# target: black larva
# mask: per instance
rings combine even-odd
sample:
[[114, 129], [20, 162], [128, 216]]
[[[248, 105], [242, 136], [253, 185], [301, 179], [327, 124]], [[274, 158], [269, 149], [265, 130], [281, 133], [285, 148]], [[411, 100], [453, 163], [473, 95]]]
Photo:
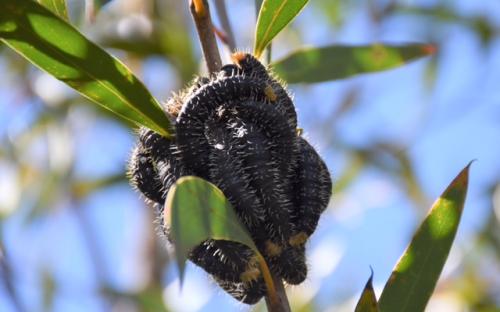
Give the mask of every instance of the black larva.
[[[299, 284], [306, 278], [305, 243], [316, 227], [321, 214], [327, 206], [331, 193], [331, 179], [326, 166], [314, 149], [297, 132], [297, 116], [291, 99], [284, 87], [275, 79], [259, 61], [249, 54], [237, 53], [233, 55], [234, 64], [223, 65], [220, 72], [212, 78], [198, 77], [187, 90], [169, 100], [166, 109], [175, 122], [176, 138], [170, 141], [147, 129], [141, 129], [138, 142], [129, 164], [130, 181], [158, 211], [162, 230], [168, 238], [168, 231], [162, 221], [163, 205], [169, 189], [178, 178], [187, 175], [196, 175], [214, 183], [223, 191], [268, 263], [272, 272], [290, 284]], [[222, 288], [236, 299], [249, 304], [257, 303], [265, 294], [266, 288], [253, 252], [247, 247], [235, 242], [209, 240], [197, 246], [191, 253], [190, 260], [207, 271]]]

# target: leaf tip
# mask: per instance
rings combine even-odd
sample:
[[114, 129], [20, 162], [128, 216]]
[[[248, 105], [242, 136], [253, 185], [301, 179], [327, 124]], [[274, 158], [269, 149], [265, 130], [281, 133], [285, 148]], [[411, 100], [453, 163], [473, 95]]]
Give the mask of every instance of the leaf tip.
[[181, 291], [184, 283], [185, 275], [185, 262], [178, 259], [177, 260], [177, 265], [179, 276], [179, 288]]
[[371, 272], [369, 280], [370, 283], [372, 283], [374, 272], [373, 267], [370, 265], [369, 267]]
[[468, 181], [470, 168], [472, 164], [477, 160], [475, 159], [473, 159], [465, 166], [456, 178], [457, 182], [460, 182], [460, 184], [466, 184]]
[[193, 0], [191, 5], [193, 6], [194, 10], [198, 17], [205, 17], [207, 14], [206, 7], [205, 9], [205, 4], [203, 0]]
[[478, 159], [472, 159], [468, 164], [466, 167], [467, 170], [474, 162], [478, 161]]
[[450, 192], [453, 188], [465, 190], [467, 189], [469, 177], [469, 171], [471, 164], [477, 160], [474, 159], [469, 162], [460, 172], [453, 180], [449, 185], [445, 192], [446, 193]]
[[422, 52], [427, 55], [431, 55], [435, 54], [438, 50], [436, 45], [432, 44], [426, 44], [421, 47]]
[[373, 279], [374, 272], [372, 267], [370, 266], [371, 273], [369, 278], [362, 292], [360, 299], [359, 299], [354, 312], [379, 312], [379, 307], [372, 283]]

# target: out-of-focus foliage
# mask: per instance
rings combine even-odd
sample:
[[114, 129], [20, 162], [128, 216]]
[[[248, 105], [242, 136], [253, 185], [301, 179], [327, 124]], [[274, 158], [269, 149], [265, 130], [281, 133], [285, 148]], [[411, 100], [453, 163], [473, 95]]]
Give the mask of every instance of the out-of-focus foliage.
[[[443, 136], [444, 129], [455, 131], [464, 119], [484, 113], [484, 101], [500, 101], [487, 82], [497, 77], [492, 69], [498, 68], [498, 9], [494, 1], [473, 1], [439, 2], [434, 6], [427, 1], [311, 1], [298, 18], [273, 41], [273, 59], [277, 59], [304, 45], [365, 44], [376, 42], [433, 42], [439, 50], [430, 60], [420, 61], [396, 71], [314, 86], [293, 86], [302, 128], [319, 146], [336, 180], [332, 207], [328, 210], [310, 247], [310, 277], [303, 287], [289, 290], [293, 311], [353, 311], [366, 279], [365, 259], [375, 267], [374, 289], [378, 295], [394, 263], [405, 247], [424, 210], [408, 210], [412, 207], [425, 207], [452, 175], [444, 175], [445, 168], [456, 171], [464, 156], [468, 162], [471, 141], [485, 141], [492, 159], [499, 159], [500, 152], [488, 136], [478, 136], [473, 128], [456, 134], [458, 143], [448, 150], [420, 147], [429, 157], [416, 158], [413, 146], [420, 138]], [[164, 251], [165, 242], [157, 239], [152, 211], [142, 205], [125, 181], [123, 173], [133, 137], [128, 124], [96, 106], [90, 106], [81, 97], [34, 68], [0, 43], [0, 191], [0, 311], [80, 311], [84, 306], [84, 311], [229, 311], [237, 309], [232, 299], [205, 286], [203, 274], [189, 267], [182, 295], [178, 293], [177, 279]], [[80, 1], [68, 1], [69, 21], [82, 32], [117, 56], [142, 79], [156, 97], [163, 100], [181, 87], [203, 68], [199, 46], [185, 1], [146, 0]], [[472, 175], [470, 196], [464, 216], [465, 227], [459, 229], [456, 245], [427, 311], [498, 311], [500, 304], [500, 226], [499, 168], [486, 156], [478, 159], [476, 175]], [[249, 50], [253, 44], [255, 14], [249, 14], [254, 7], [253, 1], [228, 1], [227, 7], [240, 50]], [[403, 224], [399, 216], [384, 215], [381, 223], [379, 208], [360, 212], [359, 204], [375, 204], [394, 193], [401, 200], [391, 204], [411, 203], [389, 211], [413, 215]], [[397, 250], [389, 249], [381, 233], [391, 228], [398, 229]], [[404, 71], [411, 71], [414, 92], [398, 98], [398, 90], [405, 87]], [[481, 57], [463, 72], [442, 76], [461, 64], [470, 64], [471, 50]], [[390, 106], [390, 115], [401, 124], [381, 124], [382, 107]], [[363, 232], [363, 240], [344, 245], [334, 243]], [[450, 87], [445, 83], [458, 77], [470, 77], [459, 81], [459, 87]], [[477, 123], [499, 124], [492, 113], [489, 120], [478, 119]], [[409, 110], [418, 116], [409, 123], [403, 118]], [[375, 81], [387, 81], [387, 77], [395, 77], [388, 86], [377, 85]], [[377, 182], [365, 187], [367, 179], [374, 177]], [[361, 229], [356, 226], [368, 223], [374, 226]], [[377, 255], [385, 259], [387, 266], [377, 261]], [[186, 300], [185, 294], [194, 291], [196, 295]], [[373, 132], [366, 124], [377, 124]], [[415, 69], [425, 67], [424, 74]]]
[[347, 78], [358, 74], [382, 71], [403, 65], [408, 62], [413, 60], [434, 53], [435, 48], [430, 45], [417, 44], [400, 46], [395, 46], [377, 44], [369, 46], [333, 46], [318, 48], [312, 48], [299, 50], [272, 64], [273, 68], [280, 77], [289, 83], [315, 83]]
[[169, 120], [160, 108], [157, 102], [139, 80], [120, 62], [90, 41], [68, 24], [53, 14], [43, 6], [31, 1], [19, 2], [12, 0], [4, 0], [4, 9], [0, 15], [0, 39], [34, 64], [78, 91], [84, 96], [123, 117], [140, 125], [146, 126], [167, 137], [171, 137]]

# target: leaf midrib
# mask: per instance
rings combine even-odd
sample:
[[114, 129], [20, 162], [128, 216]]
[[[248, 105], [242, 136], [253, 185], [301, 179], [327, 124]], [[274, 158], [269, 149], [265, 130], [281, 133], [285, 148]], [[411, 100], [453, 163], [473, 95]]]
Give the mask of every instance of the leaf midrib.
[[[62, 9], [62, 12], [59, 11], [59, 7], [60, 8], [57, 4], [56, 0], [51, 0], [54, 7], [58, 15], [62, 17], [67, 17], [62, 15], [62, 14], [66, 15], [66, 10]], [[63, 5], [65, 6], [66, 4], [64, 1]]]
[[261, 44], [258, 48], [262, 50], [263, 46], [266, 42], [270, 32], [272, 28], [272, 26], [275, 21], [284, 7], [288, 2], [288, 0], [284, 0], [281, 5], [275, 12], [264, 34]]

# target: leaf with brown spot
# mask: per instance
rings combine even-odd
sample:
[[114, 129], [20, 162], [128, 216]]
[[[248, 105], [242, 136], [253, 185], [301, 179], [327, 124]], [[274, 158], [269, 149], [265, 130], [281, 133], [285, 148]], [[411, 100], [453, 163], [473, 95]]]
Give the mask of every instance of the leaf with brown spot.
[[271, 64], [273, 70], [277, 73], [279, 77], [290, 83], [314, 83], [342, 79], [350, 77], [354, 75], [382, 71], [398, 67], [406, 64], [409, 62], [435, 53], [436, 48], [432, 45], [426, 44], [411, 44], [399, 45], [373, 44], [375, 45], [358, 46], [336, 45], [318, 48], [310, 48], [298, 50]]

